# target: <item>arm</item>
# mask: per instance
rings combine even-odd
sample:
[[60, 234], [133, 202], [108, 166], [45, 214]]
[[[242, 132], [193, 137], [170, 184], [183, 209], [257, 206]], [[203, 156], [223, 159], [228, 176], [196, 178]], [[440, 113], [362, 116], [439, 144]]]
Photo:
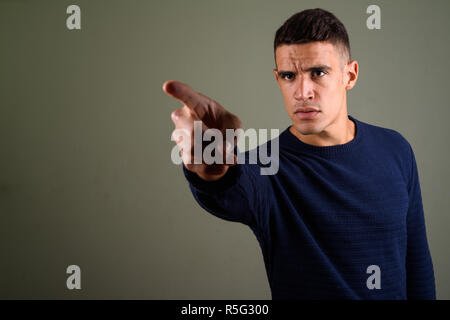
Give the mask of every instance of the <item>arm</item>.
[[[267, 185], [267, 177], [259, 176], [259, 167], [255, 165], [242, 165], [237, 163], [237, 157], [233, 150], [237, 149], [237, 136], [231, 136], [229, 141], [226, 132], [230, 129], [236, 130], [241, 128], [241, 122], [238, 117], [230, 113], [217, 102], [197, 92], [186, 84], [176, 81], [166, 81], [163, 86], [163, 90], [170, 96], [182, 102], [184, 106], [172, 112], [171, 116], [175, 126], [172, 136], [181, 150], [184, 174], [189, 182], [191, 190], [196, 200], [204, 209], [220, 218], [232, 221], [241, 222], [250, 226], [258, 226], [260, 209], [262, 200], [267, 201], [267, 197], [263, 197], [259, 194], [264, 191], [263, 184]], [[213, 162], [199, 157], [203, 153], [205, 146], [198, 138], [202, 132], [206, 133], [210, 128], [220, 136], [214, 140], [224, 140], [214, 151], [215, 157]], [[201, 123], [201, 128], [197, 125]]]
[[215, 216], [229, 221], [240, 222], [251, 227], [261, 226], [262, 222], [262, 212], [266, 205], [268, 197], [263, 195], [268, 183], [267, 176], [263, 176], [259, 175], [259, 167], [255, 165], [238, 164], [229, 168], [225, 175], [217, 181], [205, 181], [192, 172], [188, 170], [183, 166], [183, 171], [188, 182], [192, 193], [194, 197], [201, 207]]
[[417, 165], [413, 151], [409, 145], [411, 161], [411, 172], [408, 186], [409, 200], [409, 207], [407, 215], [407, 253], [406, 257], [407, 295], [407, 299], [436, 299], [434, 274], [432, 261], [427, 240], [425, 222], [421, 194]]

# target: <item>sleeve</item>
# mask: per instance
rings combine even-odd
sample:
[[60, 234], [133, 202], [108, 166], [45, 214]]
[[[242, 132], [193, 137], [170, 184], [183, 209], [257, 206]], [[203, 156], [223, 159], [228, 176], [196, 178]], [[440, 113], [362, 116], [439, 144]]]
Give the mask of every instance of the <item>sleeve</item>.
[[409, 204], [407, 215], [407, 242], [406, 265], [407, 299], [415, 299], [436, 300], [434, 271], [426, 234], [426, 230], [419, 178], [417, 166], [414, 154], [411, 146], [409, 146], [410, 154], [410, 176], [408, 184]]
[[201, 207], [215, 216], [225, 220], [242, 223], [252, 227], [260, 226], [262, 222], [261, 209], [264, 205], [264, 201], [261, 193], [267, 181], [266, 177], [255, 174], [255, 168], [247, 164], [238, 164], [229, 168], [226, 174], [219, 180], [209, 182], [202, 179], [196, 174], [188, 170], [182, 165], [184, 174], [189, 183], [190, 189], [194, 197]]

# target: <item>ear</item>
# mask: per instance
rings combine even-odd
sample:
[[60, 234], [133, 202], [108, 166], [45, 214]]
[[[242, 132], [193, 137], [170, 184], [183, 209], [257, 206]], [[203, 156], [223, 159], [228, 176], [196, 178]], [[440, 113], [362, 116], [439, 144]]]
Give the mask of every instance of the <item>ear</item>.
[[276, 81], [278, 81], [278, 73], [277, 69], [273, 69], [273, 73], [275, 74]]
[[355, 60], [351, 60], [353, 61], [348, 62], [346, 66], [344, 68], [344, 79], [345, 89], [347, 90], [351, 90], [355, 85], [358, 77], [359, 67], [358, 62]]

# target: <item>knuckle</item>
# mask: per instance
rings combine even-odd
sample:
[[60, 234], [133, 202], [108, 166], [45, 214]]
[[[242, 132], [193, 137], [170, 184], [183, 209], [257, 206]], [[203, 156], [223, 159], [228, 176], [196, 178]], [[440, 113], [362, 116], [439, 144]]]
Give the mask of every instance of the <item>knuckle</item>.
[[213, 110], [217, 108], [218, 104], [215, 100], [208, 98], [205, 102], [206, 106], [208, 109], [209, 110]]

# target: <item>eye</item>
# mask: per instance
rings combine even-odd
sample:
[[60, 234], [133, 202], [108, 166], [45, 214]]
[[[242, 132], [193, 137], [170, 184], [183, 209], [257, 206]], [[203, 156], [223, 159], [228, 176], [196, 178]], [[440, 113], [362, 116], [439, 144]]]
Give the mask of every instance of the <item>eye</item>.
[[315, 78], [319, 77], [323, 77], [326, 73], [324, 71], [320, 70], [316, 70], [312, 72], [313, 77]]
[[285, 80], [289, 80], [287, 81], [294, 79], [295, 75], [293, 74], [295, 73], [288, 72], [280, 74], [280, 77]]

